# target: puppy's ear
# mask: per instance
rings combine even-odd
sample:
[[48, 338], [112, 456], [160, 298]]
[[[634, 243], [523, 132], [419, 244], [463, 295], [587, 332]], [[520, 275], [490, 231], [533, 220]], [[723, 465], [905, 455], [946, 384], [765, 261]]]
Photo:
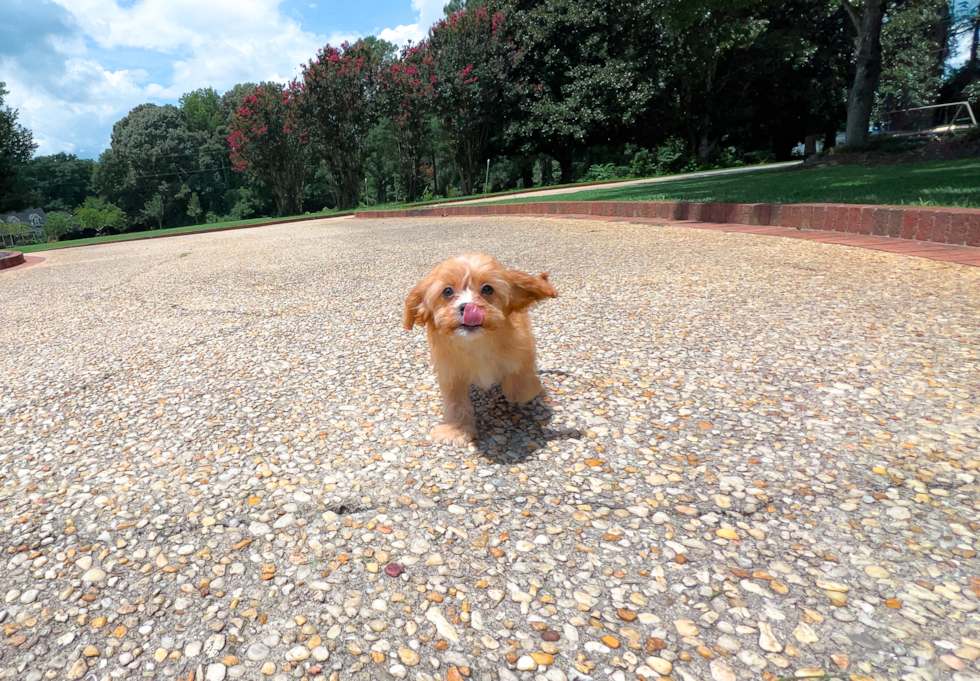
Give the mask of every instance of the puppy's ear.
[[403, 325], [405, 329], [411, 330], [415, 324], [423, 325], [427, 323], [431, 316], [431, 312], [425, 303], [425, 295], [429, 287], [429, 278], [427, 277], [416, 285], [408, 295], [405, 302], [405, 311]]
[[508, 270], [507, 278], [511, 285], [510, 308], [514, 312], [526, 309], [535, 303], [547, 298], [557, 298], [558, 294], [548, 281], [548, 272], [536, 277], [516, 270]]

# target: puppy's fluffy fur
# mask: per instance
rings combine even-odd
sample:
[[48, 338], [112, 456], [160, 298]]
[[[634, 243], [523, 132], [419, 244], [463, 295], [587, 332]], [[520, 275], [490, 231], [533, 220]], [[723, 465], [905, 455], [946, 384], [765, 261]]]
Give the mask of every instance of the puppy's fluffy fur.
[[484, 254], [466, 254], [447, 260], [434, 267], [410, 292], [405, 302], [404, 327], [410, 330], [417, 324], [426, 326], [431, 361], [444, 399], [444, 421], [432, 430], [431, 437], [436, 442], [459, 446], [473, 442], [476, 436], [475, 417], [469, 394], [471, 384], [486, 389], [499, 381], [504, 395], [509, 402], [526, 403], [535, 398], [542, 390], [535, 367], [535, 345], [528, 310], [535, 303], [547, 298], [557, 298], [558, 294], [548, 281], [548, 273], [536, 276], [504, 268], [496, 259]]

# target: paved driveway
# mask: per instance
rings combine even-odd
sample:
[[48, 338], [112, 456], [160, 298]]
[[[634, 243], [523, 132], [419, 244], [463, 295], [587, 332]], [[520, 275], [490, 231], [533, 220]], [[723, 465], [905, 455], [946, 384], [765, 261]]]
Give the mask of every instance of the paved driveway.
[[[980, 270], [864, 250], [749, 235], [587, 221], [500, 219], [336, 220], [48, 252], [44, 264], [0, 275], [0, 450], [2, 679], [199, 679], [546, 679], [752, 679], [823, 673], [859, 679], [976, 679], [980, 640], [978, 613]], [[424, 435], [439, 418], [440, 398], [427, 365], [423, 334], [401, 330], [402, 301], [410, 286], [438, 259], [469, 249], [490, 251], [509, 266], [548, 271], [561, 296], [534, 312], [545, 398], [525, 409], [508, 406], [497, 390], [475, 393], [481, 441], [470, 450], [430, 445]]]

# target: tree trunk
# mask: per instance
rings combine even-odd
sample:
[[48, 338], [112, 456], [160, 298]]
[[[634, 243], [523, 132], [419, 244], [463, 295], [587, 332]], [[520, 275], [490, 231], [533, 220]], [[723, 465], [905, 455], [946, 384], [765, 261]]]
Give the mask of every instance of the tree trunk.
[[845, 8], [857, 30], [855, 45], [856, 71], [853, 85], [847, 96], [847, 115], [845, 135], [845, 144], [852, 148], [862, 148], [867, 146], [869, 135], [869, 129], [875, 91], [882, 71], [882, 61], [881, 32], [885, 9], [885, 0], [865, 0], [863, 7], [856, 7], [848, 0], [842, 0]]
[[560, 175], [559, 184], [565, 185], [573, 182], [572, 172], [573, 154], [572, 150], [567, 146], [553, 151], [551, 155], [557, 160], [560, 166]]

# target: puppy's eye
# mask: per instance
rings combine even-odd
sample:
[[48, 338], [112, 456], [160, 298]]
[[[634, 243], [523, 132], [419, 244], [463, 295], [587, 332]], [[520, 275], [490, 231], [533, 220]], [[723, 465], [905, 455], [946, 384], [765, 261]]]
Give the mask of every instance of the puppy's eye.
[[494, 291], [494, 290], [489, 284], [485, 284], [482, 288], [481, 290], [481, 294], [485, 296], [493, 295]]
[[446, 287], [443, 291], [442, 293], [443, 297], [448, 299], [449, 298], [453, 297], [454, 293], [454, 291], [452, 287]]

